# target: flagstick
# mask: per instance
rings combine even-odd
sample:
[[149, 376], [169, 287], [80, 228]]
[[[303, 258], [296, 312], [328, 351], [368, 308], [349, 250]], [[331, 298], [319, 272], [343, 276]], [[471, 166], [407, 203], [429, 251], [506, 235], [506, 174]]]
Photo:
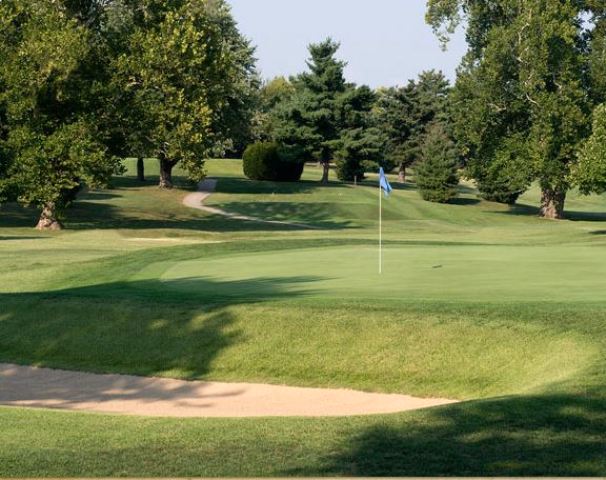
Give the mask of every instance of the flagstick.
[[383, 194], [381, 185], [379, 185], [379, 221], [379, 274], [382, 274], [382, 192]]

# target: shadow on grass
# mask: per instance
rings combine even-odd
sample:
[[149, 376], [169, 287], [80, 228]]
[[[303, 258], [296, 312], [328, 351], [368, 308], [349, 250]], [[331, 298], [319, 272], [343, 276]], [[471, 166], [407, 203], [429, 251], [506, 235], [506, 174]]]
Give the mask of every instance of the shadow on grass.
[[334, 229], [353, 228], [350, 222], [346, 221], [339, 222], [329, 221], [335, 206], [334, 204], [326, 202], [308, 203], [295, 203], [289, 202], [277, 201], [275, 202], [227, 202], [220, 205], [221, 209], [228, 212], [272, 221], [297, 222], [302, 223], [324, 229]]
[[606, 396], [585, 397], [581, 395], [544, 395], [469, 402], [459, 405], [429, 410], [406, 420], [390, 417], [343, 439], [340, 446], [323, 460], [324, 468], [318, 472], [300, 471], [284, 472], [288, 475], [381, 476], [390, 477], [413, 476], [593, 476], [606, 474]]
[[[66, 228], [70, 230], [92, 230], [117, 229], [126, 230], [171, 229], [218, 232], [290, 231], [308, 230], [308, 228], [294, 225], [274, 224], [230, 218], [220, 215], [211, 215], [185, 209], [183, 213], [169, 213], [125, 210], [104, 202], [102, 197], [106, 193], [89, 192], [67, 210]], [[350, 221], [334, 221], [330, 219], [330, 211], [326, 209], [322, 210], [317, 206], [306, 207], [302, 204], [281, 202], [281, 219], [292, 221], [292, 216], [300, 215], [300, 222], [321, 229], [332, 230], [357, 228]], [[21, 207], [13, 204], [5, 206], [0, 217], [0, 227], [33, 227], [36, 223], [39, 213], [38, 209]], [[229, 211], [229, 203], [226, 210], [231, 213], [243, 214], [243, 210], [256, 210], [261, 219], [273, 220], [264, 216], [269, 209], [262, 206], [267, 204], [249, 204], [236, 202], [240, 210]], [[119, 191], [117, 190], [115, 196], [119, 197]]]
[[31, 236], [0, 236], [0, 241], [6, 241], [27, 240], [38, 240], [48, 238], [50, 237], [45, 237], [41, 236], [37, 237]]
[[481, 200], [477, 198], [460, 197], [456, 197], [456, 198], [450, 200], [448, 203], [452, 205], [464, 206], [475, 205], [481, 203]]
[[310, 293], [297, 287], [302, 284], [315, 281], [315, 278], [294, 277], [274, 279], [270, 278], [225, 282], [202, 278], [192, 278], [179, 281], [159, 281], [155, 280], [111, 283], [39, 293], [14, 293], [0, 294], [0, 361], [68, 369], [76, 369], [102, 373], [118, 373], [144, 375], [159, 375], [167, 373], [184, 378], [201, 378], [210, 371], [212, 363], [220, 352], [242, 340], [242, 334], [234, 325], [235, 318], [228, 306], [249, 304], [282, 298], [293, 298]]
[[572, 221], [597, 222], [606, 222], [606, 212], [591, 212], [569, 211], [565, 211], [565, 218]]

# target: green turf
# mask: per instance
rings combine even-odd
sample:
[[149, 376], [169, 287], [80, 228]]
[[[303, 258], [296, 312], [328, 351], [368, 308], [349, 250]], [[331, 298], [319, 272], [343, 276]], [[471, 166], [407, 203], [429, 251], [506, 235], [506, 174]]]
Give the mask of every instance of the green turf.
[[0, 476], [207, 475], [606, 475], [606, 304], [605, 297], [606, 197], [569, 196], [569, 221], [551, 222], [536, 218], [538, 192], [533, 188], [514, 209], [478, 200], [472, 186], [465, 184], [455, 205], [436, 205], [421, 201], [413, 184], [399, 185], [384, 203], [385, 266], [383, 276], [377, 275], [377, 190], [374, 177], [357, 187], [336, 183], [319, 187], [320, 169], [309, 165], [300, 184], [281, 184], [243, 180], [239, 161], [219, 160], [208, 162], [209, 175], [219, 179], [217, 191], [207, 202], [230, 212], [309, 224], [315, 229], [232, 220], [183, 207], [180, 199], [195, 186], [175, 172], [178, 189], [164, 192], [157, 188], [157, 162], [147, 160], [148, 182], [137, 182], [132, 159], [125, 176], [115, 179], [113, 190], [87, 192], [68, 212], [65, 232], [40, 234], [32, 229], [37, 212], [10, 205], [0, 207], [0, 361], [94, 371], [204, 379], [265, 382], [442, 396], [467, 400], [459, 405], [397, 415], [344, 419], [163, 420], [0, 408]]

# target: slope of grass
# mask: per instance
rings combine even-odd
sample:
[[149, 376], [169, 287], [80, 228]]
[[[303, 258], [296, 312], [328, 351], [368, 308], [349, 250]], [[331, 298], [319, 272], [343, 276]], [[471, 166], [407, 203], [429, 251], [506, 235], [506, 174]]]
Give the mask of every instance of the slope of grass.
[[53, 233], [34, 232], [36, 212], [5, 204], [0, 210], [0, 361], [85, 370], [176, 377], [338, 387], [465, 399], [466, 403], [408, 414], [344, 419], [163, 420], [0, 408], [0, 476], [203, 475], [606, 475], [606, 386], [605, 231], [606, 198], [569, 195], [570, 221], [550, 222], [536, 218], [537, 190], [530, 190], [514, 209], [478, 200], [471, 185], [461, 185], [461, 197], [453, 206], [422, 203], [412, 184], [400, 185], [384, 203], [385, 274], [377, 275], [377, 189], [373, 177], [360, 186], [318, 186], [319, 169], [309, 166], [300, 184], [255, 183], [242, 178], [239, 161], [208, 161], [209, 175], [219, 179], [217, 191], [207, 202], [232, 212], [315, 225], [315, 230], [232, 220], [183, 207], [180, 199], [195, 186], [175, 172], [180, 189], [162, 192], [155, 185], [158, 166], [148, 160], [146, 183], [133, 179], [133, 160], [112, 190], [86, 192], [68, 213], [65, 232]]

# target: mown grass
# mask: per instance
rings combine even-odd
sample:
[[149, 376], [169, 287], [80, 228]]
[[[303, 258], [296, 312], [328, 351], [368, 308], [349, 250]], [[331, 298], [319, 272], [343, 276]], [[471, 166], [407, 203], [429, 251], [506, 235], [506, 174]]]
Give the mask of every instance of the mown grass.
[[334, 183], [327, 187], [318, 186], [319, 171], [311, 166], [300, 184], [255, 183], [241, 178], [239, 161], [209, 161], [209, 175], [219, 179], [218, 190], [208, 201], [228, 211], [314, 225], [314, 230], [231, 220], [182, 207], [181, 198], [195, 187], [177, 174], [180, 190], [160, 191], [155, 186], [154, 161], [148, 162], [148, 182], [135, 181], [131, 161], [125, 177], [115, 179], [113, 190], [88, 192], [68, 212], [65, 231], [51, 234], [32, 231], [36, 213], [10, 205], [0, 208], [0, 361], [92, 371], [359, 389], [464, 399], [466, 403], [406, 414], [360, 418], [331, 419], [169, 420], [0, 408], [0, 476], [140, 476], [417, 475], [606, 475], [606, 360], [606, 313], [604, 297], [605, 197], [581, 197], [572, 192], [568, 205], [572, 220], [551, 223], [536, 218], [537, 191], [531, 190], [514, 209], [477, 200], [472, 186], [461, 186], [461, 198], [454, 206], [422, 203], [412, 184], [401, 185], [385, 203], [385, 274], [377, 275], [376, 235], [377, 193], [373, 180], [356, 187]]

